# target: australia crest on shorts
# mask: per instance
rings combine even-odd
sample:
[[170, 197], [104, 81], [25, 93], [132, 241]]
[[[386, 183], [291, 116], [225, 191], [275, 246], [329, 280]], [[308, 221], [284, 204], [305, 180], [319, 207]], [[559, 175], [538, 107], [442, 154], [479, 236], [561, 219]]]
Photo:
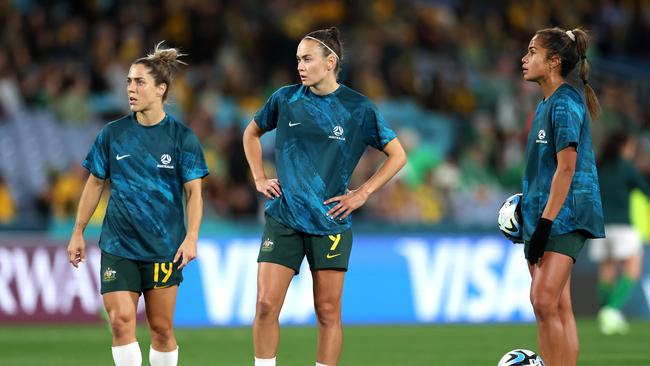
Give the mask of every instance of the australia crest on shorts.
[[261, 250], [267, 252], [272, 251], [274, 247], [274, 243], [270, 238], [266, 238], [262, 243], [262, 245]]
[[103, 274], [102, 279], [103, 282], [108, 282], [112, 281], [116, 279], [116, 271], [111, 268], [112, 267], [107, 267]]

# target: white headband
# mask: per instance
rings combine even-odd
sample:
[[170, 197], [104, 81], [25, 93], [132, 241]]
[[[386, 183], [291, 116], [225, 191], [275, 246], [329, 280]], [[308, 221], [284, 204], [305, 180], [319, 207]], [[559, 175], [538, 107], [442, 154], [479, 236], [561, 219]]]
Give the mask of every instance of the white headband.
[[328, 46], [322, 41], [314, 37], [310, 36], [306, 36], [303, 38], [315, 40], [320, 43], [330, 51], [337, 59], [338, 60], [340, 61], [340, 59], [336, 52], [335, 52]]
[[574, 43], [576, 39], [574, 32], [573, 34], [573, 31], [569, 30], [565, 32]]

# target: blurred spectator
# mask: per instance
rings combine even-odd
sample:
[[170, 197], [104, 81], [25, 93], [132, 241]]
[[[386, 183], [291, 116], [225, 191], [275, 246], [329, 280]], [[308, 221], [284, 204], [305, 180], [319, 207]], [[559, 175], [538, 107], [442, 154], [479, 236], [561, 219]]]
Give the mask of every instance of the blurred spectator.
[[18, 111], [22, 108], [22, 103], [18, 83], [15, 77], [12, 73], [12, 68], [6, 52], [2, 49], [0, 49], [0, 118], [16, 115]]
[[64, 92], [53, 101], [52, 107], [58, 119], [67, 123], [84, 124], [90, 122], [92, 115], [89, 103], [89, 83], [85, 76], [78, 76], [73, 80], [69, 80], [69, 84]]
[[83, 189], [88, 172], [78, 164], [71, 164], [67, 170], [63, 172], [53, 171], [51, 175], [51, 207], [54, 217], [61, 219], [73, 217], [76, 213], [76, 208], [80, 197], [80, 193]]
[[0, 174], [0, 224], [9, 224], [14, 220], [16, 213], [14, 202], [10, 191], [5, 183], [4, 178]]

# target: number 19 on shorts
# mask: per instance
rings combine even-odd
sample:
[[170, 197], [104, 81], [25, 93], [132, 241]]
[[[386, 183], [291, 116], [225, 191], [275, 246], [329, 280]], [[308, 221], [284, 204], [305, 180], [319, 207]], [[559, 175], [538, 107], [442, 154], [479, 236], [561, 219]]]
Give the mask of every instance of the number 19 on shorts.
[[[160, 284], [164, 285], [168, 281], [172, 274], [173, 270], [173, 262], [165, 262], [163, 263], [154, 263], [154, 270], [153, 279], [156, 284]], [[162, 281], [161, 279], [162, 276]]]

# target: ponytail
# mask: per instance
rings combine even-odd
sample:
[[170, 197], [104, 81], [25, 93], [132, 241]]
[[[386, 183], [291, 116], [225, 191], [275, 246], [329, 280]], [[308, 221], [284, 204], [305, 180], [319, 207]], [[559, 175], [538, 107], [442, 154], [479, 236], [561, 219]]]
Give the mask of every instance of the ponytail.
[[579, 62], [580, 64], [579, 76], [584, 85], [584, 94], [591, 119], [594, 120], [598, 118], [601, 108], [597, 97], [592, 87], [588, 81], [590, 68], [587, 59], [586, 55], [588, 47], [588, 37], [586, 32], [579, 28], [572, 30], [572, 31], [576, 39], [576, 47], [578, 55], [580, 58]]

